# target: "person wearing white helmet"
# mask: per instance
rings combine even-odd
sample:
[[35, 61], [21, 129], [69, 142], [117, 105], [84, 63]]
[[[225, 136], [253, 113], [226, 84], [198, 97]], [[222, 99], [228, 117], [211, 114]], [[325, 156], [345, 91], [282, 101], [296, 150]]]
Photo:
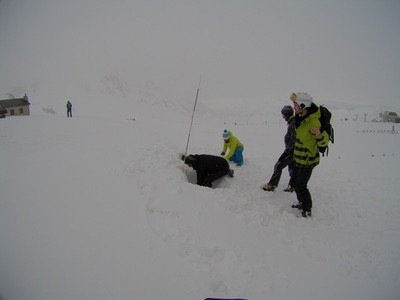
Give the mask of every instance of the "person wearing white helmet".
[[319, 119], [321, 115], [319, 106], [315, 104], [312, 97], [306, 93], [292, 93], [290, 98], [293, 102], [295, 113], [296, 140], [294, 150], [294, 161], [295, 165], [293, 175], [294, 186], [298, 202], [292, 207], [299, 209], [303, 218], [311, 217], [312, 203], [312, 198], [307, 186], [312, 174], [313, 169], [319, 164], [320, 160], [319, 147], [326, 147], [329, 141], [329, 137], [326, 131], [321, 131], [321, 124]]

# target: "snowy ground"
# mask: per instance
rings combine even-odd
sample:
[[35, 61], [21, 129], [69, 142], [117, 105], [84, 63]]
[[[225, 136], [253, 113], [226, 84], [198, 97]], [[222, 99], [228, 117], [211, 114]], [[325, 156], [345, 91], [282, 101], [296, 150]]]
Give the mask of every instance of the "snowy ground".
[[[280, 191], [287, 185], [288, 177], [286, 170], [276, 193], [264, 192], [258, 187], [269, 179], [274, 164], [283, 149], [283, 138], [286, 128], [279, 115], [279, 108], [287, 103], [279, 103], [268, 111], [254, 107], [260, 113], [247, 120], [242, 110], [221, 113], [200, 105], [193, 124], [189, 152], [219, 154], [222, 148], [221, 134], [224, 128], [232, 130], [245, 145], [245, 165], [235, 169], [235, 178], [223, 178], [213, 190], [191, 184], [194, 174], [190, 169], [183, 168], [177, 154], [185, 149], [193, 103], [156, 103], [140, 103], [120, 114], [74, 109], [74, 117], [69, 119], [62, 113], [48, 113], [51, 108], [33, 110], [31, 117], [9, 117], [0, 121], [0, 296], [0, 300], [49, 299], [202, 299], [209, 297], [259, 299], [400, 299], [400, 204], [399, 200], [400, 134], [381, 132], [392, 129], [392, 124], [345, 120], [349, 111], [334, 111], [336, 140], [328, 155], [314, 171], [310, 184], [314, 205], [312, 219], [297, 218], [291, 204], [295, 202], [295, 195]], [[273, 116], [266, 124], [261, 117]]]

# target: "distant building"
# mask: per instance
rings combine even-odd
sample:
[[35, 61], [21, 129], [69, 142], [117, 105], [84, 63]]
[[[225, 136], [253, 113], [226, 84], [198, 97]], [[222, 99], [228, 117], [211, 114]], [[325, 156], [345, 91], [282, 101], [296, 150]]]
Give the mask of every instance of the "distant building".
[[0, 117], [10, 116], [25, 115], [30, 115], [30, 110], [29, 106], [30, 106], [27, 95], [25, 94], [24, 98], [19, 98], [0, 100]]
[[397, 114], [396, 112], [386, 111], [384, 112], [379, 114], [380, 117], [383, 122], [387, 122], [400, 123], [400, 118]]

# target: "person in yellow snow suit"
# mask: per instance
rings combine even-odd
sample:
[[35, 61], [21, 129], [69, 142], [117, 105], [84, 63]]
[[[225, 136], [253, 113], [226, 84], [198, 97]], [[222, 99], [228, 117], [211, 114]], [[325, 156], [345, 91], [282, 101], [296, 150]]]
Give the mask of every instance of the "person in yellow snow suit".
[[[237, 137], [232, 134], [232, 132], [225, 129], [223, 133], [224, 144], [223, 147], [221, 154], [223, 156], [228, 160], [233, 162], [237, 164], [237, 166], [241, 166], [243, 163], [243, 155], [244, 147], [243, 145]], [[227, 155], [226, 152], [229, 148], [229, 152]]]

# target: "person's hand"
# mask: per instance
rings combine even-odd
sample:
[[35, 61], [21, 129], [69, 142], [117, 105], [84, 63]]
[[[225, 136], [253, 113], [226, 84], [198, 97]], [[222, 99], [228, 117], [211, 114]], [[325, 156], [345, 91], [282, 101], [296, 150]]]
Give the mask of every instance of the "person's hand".
[[224, 156], [225, 154], [225, 152], [221, 152], [221, 154], [219, 155]]
[[319, 136], [321, 133], [320, 129], [318, 128], [313, 128], [315, 129], [311, 129], [310, 132], [311, 134], [315, 136]]

